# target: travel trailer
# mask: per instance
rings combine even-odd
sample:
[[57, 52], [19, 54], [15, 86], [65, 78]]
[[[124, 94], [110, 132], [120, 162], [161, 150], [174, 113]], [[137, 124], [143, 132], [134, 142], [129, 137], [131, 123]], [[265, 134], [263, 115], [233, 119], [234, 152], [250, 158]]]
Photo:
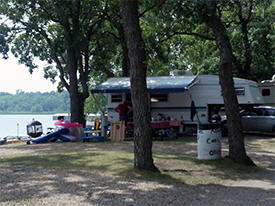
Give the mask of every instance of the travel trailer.
[[[152, 120], [157, 120], [160, 115], [172, 120], [182, 120], [184, 124], [197, 124], [199, 122], [203, 124], [211, 121], [211, 117], [216, 110], [221, 108], [224, 104], [219, 81], [219, 77], [215, 75], [199, 75], [197, 76], [191, 75], [185, 76], [163, 76], [147, 77], [147, 88], [150, 99], [151, 115]], [[111, 122], [118, 121], [119, 117], [117, 112], [113, 109], [119, 104], [125, 100], [131, 100], [131, 94], [130, 79], [126, 77], [120, 78], [111, 78], [91, 90], [91, 93], [106, 93], [108, 98], [108, 103], [107, 107], [108, 111], [108, 120]], [[241, 106], [251, 106], [263, 104], [263, 99], [256, 82], [244, 79], [234, 78], [235, 89], [240, 107]]]
[[262, 94], [265, 106], [266, 105], [275, 107], [275, 76], [274, 74], [271, 80], [264, 80], [260, 83], [258, 84], [259, 90], [260, 88], [260, 93]]

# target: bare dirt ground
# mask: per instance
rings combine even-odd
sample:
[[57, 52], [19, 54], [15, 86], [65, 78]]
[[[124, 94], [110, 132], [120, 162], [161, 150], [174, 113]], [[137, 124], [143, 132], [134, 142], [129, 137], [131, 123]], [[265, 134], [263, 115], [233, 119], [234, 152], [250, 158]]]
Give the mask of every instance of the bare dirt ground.
[[[184, 205], [239, 206], [275, 205], [275, 147], [270, 147], [264, 148], [257, 145], [262, 143], [274, 145], [275, 139], [270, 137], [262, 137], [250, 136], [246, 138], [248, 155], [257, 163], [261, 163], [261, 165], [267, 169], [259, 172], [248, 180], [242, 181], [233, 181], [224, 185], [195, 185], [197, 186], [163, 184], [156, 182], [130, 178], [79, 172], [70, 172], [58, 169], [47, 169], [33, 168], [21, 166], [5, 166], [1, 165], [1, 158], [7, 155], [16, 154], [36, 154], [69, 151], [75, 151], [91, 149], [108, 149], [105, 144], [66, 144], [66, 148], [59, 144], [48, 144], [19, 146], [15, 144], [0, 147], [0, 205], [63, 205], [113, 205], [145, 206], [154, 205], [173, 205], [177, 206]], [[166, 144], [158, 144], [153, 146], [153, 151], [165, 151], [174, 154], [192, 154], [196, 155], [196, 145], [191, 145], [187, 147], [176, 149]], [[111, 144], [112, 148], [116, 148], [132, 151], [132, 144], [122, 144], [117, 143]], [[223, 151], [223, 156], [228, 154], [228, 147], [226, 139], [222, 139]]]

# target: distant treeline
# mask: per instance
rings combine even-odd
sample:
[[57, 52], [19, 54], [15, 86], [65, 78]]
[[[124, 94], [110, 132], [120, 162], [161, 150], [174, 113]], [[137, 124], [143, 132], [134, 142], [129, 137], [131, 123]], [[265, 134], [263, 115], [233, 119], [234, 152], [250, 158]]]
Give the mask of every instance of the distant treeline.
[[67, 92], [57, 93], [59, 92], [47, 92], [43, 93], [39, 92], [31, 92], [29, 93], [18, 90], [15, 94], [6, 93], [4, 92], [0, 92], [0, 113], [50, 113], [69, 112], [70, 108], [70, 104], [69, 95]]

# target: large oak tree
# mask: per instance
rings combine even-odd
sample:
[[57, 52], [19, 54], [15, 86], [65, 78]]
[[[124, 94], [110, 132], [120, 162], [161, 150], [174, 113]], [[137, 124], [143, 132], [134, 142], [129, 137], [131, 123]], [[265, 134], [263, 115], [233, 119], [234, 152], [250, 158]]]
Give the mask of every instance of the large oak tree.
[[238, 163], [248, 165], [254, 165], [253, 161], [247, 156], [244, 144], [244, 137], [241, 130], [241, 118], [239, 114], [238, 103], [237, 97], [235, 92], [232, 71], [233, 57], [232, 48], [228, 37], [226, 31], [225, 27], [222, 22], [220, 17], [217, 15], [217, 11], [216, 0], [210, 0], [205, 3], [206, 8], [205, 19], [206, 24], [213, 30], [213, 33], [220, 52], [219, 76], [225, 108], [227, 118], [229, 133], [228, 137], [229, 141], [229, 158]]
[[149, 102], [146, 83], [146, 73], [147, 69], [146, 64], [146, 54], [144, 42], [142, 38], [138, 14], [138, 0], [122, 0], [123, 8], [122, 7], [123, 19], [123, 24], [128, 51], [129, 61], [130, 59], [130, 65], [131, 95], [133, 107], [133, 117], [135, 126], [134, 129], [134, 167], [138, 169], [142, 170], [159, 171], [154, 164], [152, 156], [152, 142], [150, 118], [150, 113]]
[[63, 86], [69, 92], [70, 96], [71, 122], [77, 122], [84, 123], [84, 104], [85, 100], [89, 95], [88, 87], [90, 78], [89, 74], [93, 68], [92, 65], [96, 55], [102, 48], [98, 47], [99, 37], [98, 32], [104, 20], [105, 12], [107, 8], [104, 1], [98, 0], [79, 0], [63, 1], [59, 0], [55, 1], [47, 0], [42, 1], [38, 0], [1, 0], [0, 5], [0, 14], [2, 15], [1, 34], [1, 44], [0, 49], [6, 58], [10, 48], [14, 55], [19, 58], [19, 62], [24, 64], [29, 67], [31, 71], [37, 67], [34, 62], [35, 57], [49, 64], [45, 69], [45, 76], [54, 78], [58, 75]]

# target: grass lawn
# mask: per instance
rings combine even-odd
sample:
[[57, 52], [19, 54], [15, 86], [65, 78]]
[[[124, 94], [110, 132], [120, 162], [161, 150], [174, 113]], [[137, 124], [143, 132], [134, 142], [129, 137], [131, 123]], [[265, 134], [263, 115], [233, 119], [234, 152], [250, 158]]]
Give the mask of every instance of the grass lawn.
[[[52, 143], [57, 148], [62, 147], [64, 149], [47, 152], [37, 152], [34, 154], [15, 154], [3, 157], [0, 162], [3, 165], [20, 165], [32, 167], [37, 167], [49, 169], [78, 170], [91, 173], [115, 175], [147, 179], [166, 183], [195, 185], [202, 184], [225, 184], [232, 180], [245, 179], [258, 174], [256, 173], [264, 168], [258, 167], [258, 168], [242, 166], [234, 163], [228, 159], [224, 158], [217, 160], [197, 160], [196, 151], [190, 152], [195, 149], [196, 143], [196, 138], [183, 139], [179, 140], [171, 141], [154, 141], [153, 153], [155, 165], [161, 170], [160, 174], [142, 171], [133, 170], [133, 160], [134, 156], [132, 150], [133, 146], [133, 142], [112, 143], [108, 142], [96, 143]], [[22, 145], [16, 146], [22, 150], [29, 147], [34, 148], [41, 145]], [[42, 145], [44, 149], [51, 146], [51, 144]], [[260, 147], [266, 145], [261, 141]], [[69, 147], [69, 150], [65, 150]]]

